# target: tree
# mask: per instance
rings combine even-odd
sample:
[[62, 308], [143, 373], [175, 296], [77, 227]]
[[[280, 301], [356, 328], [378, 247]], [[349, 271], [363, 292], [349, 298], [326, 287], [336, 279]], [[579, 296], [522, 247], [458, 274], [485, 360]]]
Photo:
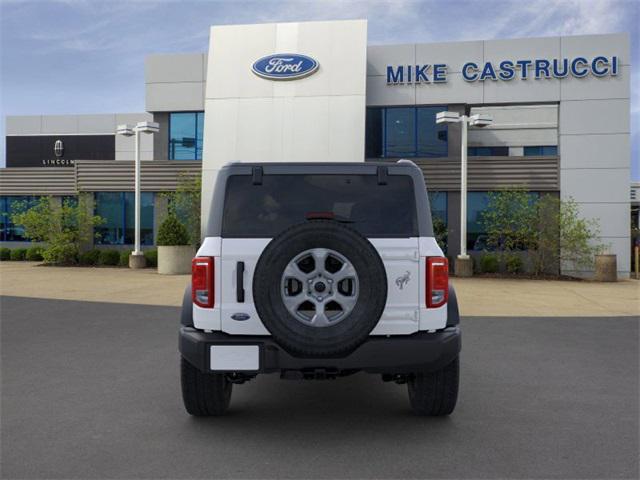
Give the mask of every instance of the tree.
[[534, 244], [535, 248], [532, 253], [534, 271], [538, 274], [551, 271], [557, 272], [562, 265], [569, 270], [589, 269], [593, 267], [595, 255], [604, 250], [605, 246], [599, 242], [599, 225], [596, 219], [585, 219], [580, 216], [579, 208], [575, 201], [571, 198], [563, 200], [548, 194], [542, 196], [537, 203], [538, 227]]
[[437, 242], [440, 247], [445, 254], [447, 253], [448, 231], [447, 226], [443, 219], [436, 215], [434, 215], [432, 220], [434, 233]]
[[546, 194], [537, 197], [523, 189], [513, 189], [490, 192], [488, 206], [481, 216], [481, 222], [487, 233], [487, 244], [500, 251], [508, 252], [522, 250], [528, 251], [533, 273], [538, 275], [544, 273], [558, 273], [561, 265], [570, 270], [588, 269], [592, 267], [595, 255], [605, 247], [598, 242], [599, 228], [597, 220], [581, 218], [577, 204], [571, 198], [563, 200], [554, 195]]
[[174, 215], [183, 223], [187, 230], [190, 244], [197, 248], [200, 244], [201, 236], [201, 177], [181, 173], [179, 177], [176, 191], [165, 194], [168, 199], [168, 204], [169, 213]]
[[523, 189], [506, 189], [488, 193], [489, 200], [487, 209], [481, 215], [481, 222], [487, 234], [487, 244], [496, 250], [501, 251], [527, 250], [535, 239], [535, 196]]
[[77, 263], [81, 247], [94, 236], [93, 229], [104, 222], [102, 218], [91, 213], [93, 207], [84, 196], [80, 196], [78, 200], [72, 199], [64, 199], [61, 204], [57, 204], [52, 197], [41, 197], [35, 205], [30, 207], [25, 203], [19, 203], [15, 205], [11, 216], [14, 224], [23, 226], [25, 237], [33, 241], [39, 241], [47, 243], [42, 252], [43, 259], [46, 263], [57, 264], [70, 264]]

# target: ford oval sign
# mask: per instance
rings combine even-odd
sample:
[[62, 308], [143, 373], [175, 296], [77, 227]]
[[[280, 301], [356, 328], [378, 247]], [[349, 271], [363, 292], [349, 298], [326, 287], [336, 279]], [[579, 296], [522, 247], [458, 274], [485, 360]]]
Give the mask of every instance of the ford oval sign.
[[318, 62], [312, 58], [301, 54], [275, 54], [260, 58], [253, 64], [252, 69], [253, 73], [263, 78], [273, 80], [293, 80], [306, 77], [316, 72], [319, 66]]

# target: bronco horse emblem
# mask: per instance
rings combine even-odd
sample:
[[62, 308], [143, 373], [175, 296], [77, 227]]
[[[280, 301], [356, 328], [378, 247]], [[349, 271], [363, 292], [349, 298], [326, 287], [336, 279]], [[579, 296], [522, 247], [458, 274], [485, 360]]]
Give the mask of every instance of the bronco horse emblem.
[[395, 280], [395, 282], [399, 289], [402, 290], [406, 284], [410, 281], [411, 277], [410, 272], [406, 270], [406, 273]]

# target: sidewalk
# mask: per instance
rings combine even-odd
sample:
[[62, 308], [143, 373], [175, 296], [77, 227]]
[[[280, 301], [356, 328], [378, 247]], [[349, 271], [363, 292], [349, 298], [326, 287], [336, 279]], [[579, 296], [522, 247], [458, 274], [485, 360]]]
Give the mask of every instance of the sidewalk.
[[[465, 316], [503, 316], [507, 317], [540, 316], [612, 316], [640, 315], [640, 282], [634, 280], [606, 283], [536, 280], [522, 280], [475, 278], [465, 279], [453, 278], [461, 313]], [[121, 268], [46, 267], [30, 262], [1, 262], [0, 267], [0, 295], [41, 298], [120, 303], [177, 306], [181, 305], [183, 292], [190, 279], [189, 275], [170, 276], [157, 274], [153, 269], [137, 270]]]

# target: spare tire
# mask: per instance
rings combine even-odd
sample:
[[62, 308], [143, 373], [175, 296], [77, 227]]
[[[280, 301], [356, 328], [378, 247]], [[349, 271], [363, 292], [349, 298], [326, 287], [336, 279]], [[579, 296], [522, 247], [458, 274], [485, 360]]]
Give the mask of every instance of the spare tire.
[[267, 245], [256, 266], [253, 283], [253, 295], [255, 306], [261, 320], [276, 342], [292, 355], [307, 357], [335, 357], [347, 354], [364, 342], [379, 320], [386, 304], [387, 284], [385, 268], [376, 250], [370, 242], [359, 233], [343, 224], [327, 220], [313, 220], [292, 227], [278, 235]]

